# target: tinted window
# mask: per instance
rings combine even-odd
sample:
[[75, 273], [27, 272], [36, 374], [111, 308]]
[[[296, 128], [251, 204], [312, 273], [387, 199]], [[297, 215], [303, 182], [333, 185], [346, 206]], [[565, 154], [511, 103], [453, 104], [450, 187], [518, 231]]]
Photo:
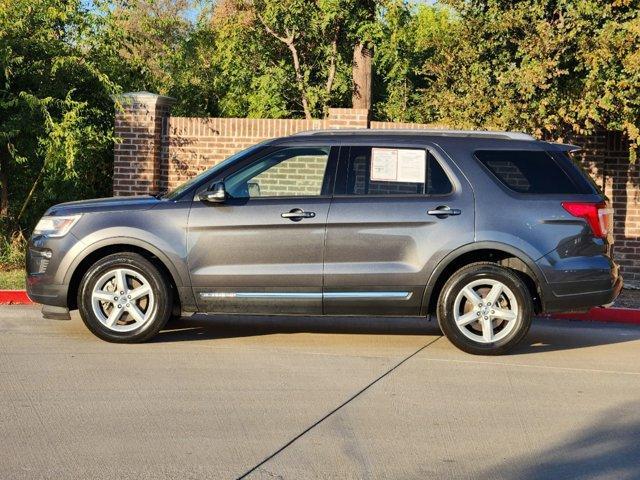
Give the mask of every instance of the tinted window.
[[476, 158], [483, 164], [507, 187], [519, 193], [544, 194], [563, 194], [592, 193], [585, 190], [584, 185], [577, 184], [562, 166], [545, 151], [525, 151], [512, 150], [508, 151], [475, 151]]
[[[382, 148], [378, 149], [371, 147], [359, 146], [350, 148], [346, 174], [346, 194], [351, 195], [412, 195], [435, 194], [446, 194], [452, 192], [452, 185], [439, 163], [429, 152], [415, 149], [398, 149]], [[400, 179], [390, 179], [380, 180], [376, 178], [378, 174], [375, 170], [372, 175], [372, 154], [375, 150], [393, 154], [400, 151], [401, 157], [403, 152], [408, 153], [422, 154], [422, 161], [427, 163], [424, 167], [424, 174], [412, 181], [404, 181]], [[414, 169], [413, 175], [419, 170]]]
[[276, 197], [287, 196], [317, 196], [321, 195], [330, 148], [303, 147], [301, 148], [283, 148], [260, 159], [249, 166], [225, 179], [225, 186], [230, 196], [236, 198]]
[[177, 199], [182, 194], [192, 186], [202, 181], [206, 178], [212, 176], [226, 168], [237, 160], [243, 157], [247, 157], [252, 154], [263, 148], [263, 142], [262, 142], [234, 154], [211, 168], [204, 171], [193, 177], [165, 195], [164, 198], [171, 200]]
[[565, 165], [566, 166], [565, 170], [577, 186], [579, 186], [583, 193], [603, 194], [602, 190], [596, 183], [591, 175], [586, 170], [577, 157], [570, 152], [566, 151], [552, 151], [548, 153], [561, 165]]

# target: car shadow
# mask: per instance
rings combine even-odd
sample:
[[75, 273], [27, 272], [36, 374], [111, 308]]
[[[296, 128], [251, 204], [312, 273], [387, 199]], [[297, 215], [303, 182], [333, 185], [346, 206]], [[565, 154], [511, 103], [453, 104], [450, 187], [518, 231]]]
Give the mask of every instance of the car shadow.
[[[438, 336], [442, 334], [435, 319], [427, 320], [418, 317], [328, 316], [269, 316], [247, 315], [211, 315], [198, 314], [171, 321], [151, 342], [171, 342], [205, 340], [259, 336], [275, 334], [312, 333], [363, 335], [395, 335]], [[566, 350], [626, 342], [640, 339], [640, 328], [620, 325], [536, 318], [526, 339], [509, 354], [522, 355], [559, 350]]]
[[545, 318], [535, 318], [531, 330], [523, 342], [511, 351], [510, 355], [523, 355], [535, 353], [577, 349], [605, 345], [610, 345], [632, 341], [640, 339], [640, 329], [636, 326], [610, 323], [560, 320]]
[[440, 330], [435, 320], [427, 321], [423, 318], [401, 317], [369, 317], [301, 316], [223, 315], [211, 315], [198, 314], [173, 320], [151, 341], [160, 342], [190, 341], [199, 340], [257, 336], [288, 333], [358, 334], [367, 335], [441, 335]]

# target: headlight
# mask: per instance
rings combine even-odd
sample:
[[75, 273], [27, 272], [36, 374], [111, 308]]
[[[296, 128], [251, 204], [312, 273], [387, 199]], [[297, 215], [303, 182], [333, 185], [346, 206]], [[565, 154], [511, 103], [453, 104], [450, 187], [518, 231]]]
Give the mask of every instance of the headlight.
[[77, 215], [61, 216], [48, 216], [42, 217], [36, 226], [33, 233], [36, 235], [45, 235], [51, 237], [61, 237], [67, 234], [73, 226], [79, 219], [82, 215], [78, 214]]

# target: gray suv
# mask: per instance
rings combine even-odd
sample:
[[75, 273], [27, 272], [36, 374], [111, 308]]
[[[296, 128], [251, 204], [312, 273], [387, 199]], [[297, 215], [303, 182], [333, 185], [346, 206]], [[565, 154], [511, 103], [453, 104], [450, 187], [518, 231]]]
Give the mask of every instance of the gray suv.
[[622, 289], [622, 279], [612, 257], [612, 212], [602, 194], [569, 157], [574, 146], [537, 141], [528, 135], [510, 132], [341, 130], [310, 132], [263, 142], [237, 154], [168, 193], [156, 196], [111, 198], [67, 203], [50, 207], [35, 229], [29, 243], [27, 267], [29, 297], [42, 304], [45, 318], [69, 319], [69, 310], [77, 308], [87, 327], [98, 337], [112, 342], [137, 342], [151, 339], [170, 318], [192, 311], [237, 314], [436, 316], [443, 332], [459, 349], [476, 354], [501, 354], [525, 338], [534, 314], [585, 309], [611, 303]]

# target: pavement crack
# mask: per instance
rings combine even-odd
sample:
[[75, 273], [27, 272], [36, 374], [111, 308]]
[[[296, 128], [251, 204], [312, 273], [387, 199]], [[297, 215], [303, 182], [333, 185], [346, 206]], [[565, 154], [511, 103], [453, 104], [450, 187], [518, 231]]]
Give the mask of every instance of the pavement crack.
[[302, 437], [346, 406], [384, 378], [388, 376], [402, 365], [434, 343], [442, 337], [442, 335], [432, 340], [404, 358], [399, 362], [372, 381], [342, 403], [297, 435], [271, 454], [239, 476], [236, 480], [241, 480], [262, 467], [262, 466], [275, 457]]

